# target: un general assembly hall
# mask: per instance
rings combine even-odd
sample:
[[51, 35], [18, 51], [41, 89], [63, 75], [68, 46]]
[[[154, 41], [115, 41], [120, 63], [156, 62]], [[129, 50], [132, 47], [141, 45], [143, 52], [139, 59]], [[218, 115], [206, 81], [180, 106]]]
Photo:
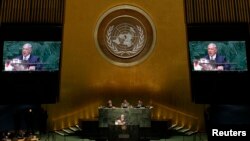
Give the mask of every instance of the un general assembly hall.
[[0, 0], [0, 58], [1, 64], [0, 77], [0, 140], [7, 141], [166, 141], [201, 141], [232, 140], [250, 141], [250, 107], [249, 103], [250, 83], [250, 0]]

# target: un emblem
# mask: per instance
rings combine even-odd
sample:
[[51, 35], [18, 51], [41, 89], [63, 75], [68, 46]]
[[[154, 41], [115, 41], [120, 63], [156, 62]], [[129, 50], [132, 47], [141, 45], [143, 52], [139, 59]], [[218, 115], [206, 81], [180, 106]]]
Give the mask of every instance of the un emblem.
[[141, 62], [146, 59], [148, 55], [152, 52], [154, 46], [156, 33], [155, 34], [155, 29], [151, 19], [144, 11], [136, 7], [131, 6], [127, 5], [120, 5], [112, 8], [102, 15], [97, 24], [95, 32], [95, 39], [98, 49], [104, 57], [114, 64], [121, 66], [129, 66], [137, 64]]

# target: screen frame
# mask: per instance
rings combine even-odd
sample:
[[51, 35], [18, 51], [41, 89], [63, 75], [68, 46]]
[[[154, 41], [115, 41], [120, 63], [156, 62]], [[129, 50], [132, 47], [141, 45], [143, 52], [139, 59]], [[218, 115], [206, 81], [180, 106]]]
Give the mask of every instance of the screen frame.
[[4, 25], [1, 25], [0, 30], [0, 47], [1, 45], [0, 53], [1, 63], [3, 60], [3, 47], [4, 41], [61, 41], [60, 53], [59, 58], [60, 56], [59, 66], [58, 70], [52, 71], [3, 71], [5, 67], [2, 62], [1, 68], [0, 80], [2, 83], [2, 90], [1, 94], [3, 94], [5, 98], [0, 100], [0, 104], [50, 104], [58, 102], [60, 93], [60, 79], [61, 65], [61, 61], [63, 46], [62, 38], [63, 34], [63, 26], [59, 25], [50, 24], [46, 25], [18, 24], [8, 24]]
[[[194, 103], [201, 104], [244, 104], [249, 103], [247, 100], [247, 95], [250, 91], [248, 89], [250, 81], [250, 59], [249, 30], [249, 25], [246, 23], [242, 23], [240, 24], [191, 24], [187, 25], [187, 46], [188, 60], [190, 79], [191, 90], [192, 100]], [[189, 41], [245, 41], [246, 45], [247, 69], [247, 71], [193, 71], [193, 65], [190, 60]]]

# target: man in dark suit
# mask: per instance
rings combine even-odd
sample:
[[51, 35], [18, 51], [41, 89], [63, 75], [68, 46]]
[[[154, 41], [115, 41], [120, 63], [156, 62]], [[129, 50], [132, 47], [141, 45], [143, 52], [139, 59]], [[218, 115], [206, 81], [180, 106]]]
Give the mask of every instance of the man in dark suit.
[[22, 51], [22, 55], [18, 56], [17, 59], [21, 60], [26, 64], [27, 70], [40, 70], [42, 69], [42, 65], [40, 63], [40, 58], [31, 54], [32, 52], [32, 45], [29, 43], [27, 43], [23, 45]]
[[130, 106], [129, 102], [125, 99], [124, 99], [121, 105], [121, 108], [129, 108]]
[[204, 57], [209, 60], [210, 60], [211, 65], [214, 66], [215, 70], [223, 71], [224, 70], [230, 70], [230, 65], [228, 64], [225, 56], [220, 56], [222, 55], [217, 54], [217, 47], [215, 43], [210, 43], [208, 46], [208, 55]]
[[141, 108], [144, 107], [143, 103], [139, 98], [137, 105], [136, 106], [137, 108]]

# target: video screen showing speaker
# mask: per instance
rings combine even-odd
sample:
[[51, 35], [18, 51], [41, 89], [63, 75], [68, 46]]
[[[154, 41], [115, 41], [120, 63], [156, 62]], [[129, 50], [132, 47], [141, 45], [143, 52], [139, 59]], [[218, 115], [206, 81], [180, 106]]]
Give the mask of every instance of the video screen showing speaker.
[[35, 104], [55, 103], [59, 98], [60, 71], [61, 65], [62, 39], [62, 26], [56, 25], [39, 25], [5, 24], [0, 26], [0, 62], [2, 63], [1, 68], [0, 75], [1, 89], [0, 96], [4, 96], [6, 98], [1, 98], [0, 103], [5, 104], [9, 104], [18, 103], [23, 104], [30, 103], [28, 104], [37, 103]]
[[191, 90], [192, 98], [193, 102], [200, 104], [243, 104], [248, 103], [247, 99], [247, 95], [250, 91], [249, 87], [250, 79], [249, 65], [250, 59], [250, 47], [249, 41], [250, 37], [248, 24], [194, 24], [187, 26], [187, 31], [188, 41], [187, 47], [189, 67], [190, 77]]
[[189, 41], [190, 62], [193, 66], [192, 71], [248, 71], [247, 61], [246, 48], [246, 41]]
[[58, 71], [59, 69], [60, 57], [61, 41], [4, 41], [3, 50], [3, 61], [4, 67], [3, 71]]

